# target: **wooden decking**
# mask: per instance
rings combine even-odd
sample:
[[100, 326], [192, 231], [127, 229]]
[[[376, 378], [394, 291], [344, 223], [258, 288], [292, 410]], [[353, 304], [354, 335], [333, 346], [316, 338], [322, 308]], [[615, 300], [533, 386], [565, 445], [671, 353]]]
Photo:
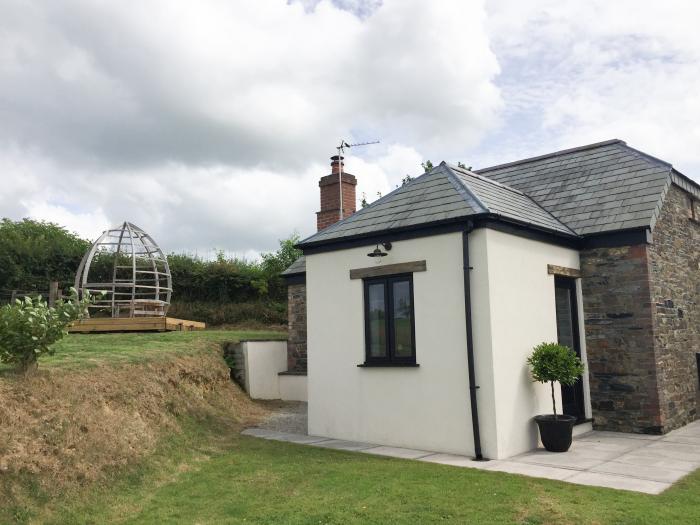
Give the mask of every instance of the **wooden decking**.
[[135, 317], [133, 318], [94, 318], [86, 319], [74, 322], [67, 330], [72, 333], [126, 332], [174, 331], [184, 331], [203, 330], [205, 327], [205, 323], [166, 317]]

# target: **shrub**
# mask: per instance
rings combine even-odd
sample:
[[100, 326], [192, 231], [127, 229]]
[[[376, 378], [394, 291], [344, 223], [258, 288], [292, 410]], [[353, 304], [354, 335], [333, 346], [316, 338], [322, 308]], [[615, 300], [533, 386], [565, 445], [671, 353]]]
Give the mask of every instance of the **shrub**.
[[25, 219], [18, 222], [3, 218], [0, 222], [0, 289], [9, 290], [15, 289], [28, 290], [46, 290], [50, 281], [58, 281], [62, 289], [72, 285], [79, 264], [84, 253], [88, 250], [90, 243], [56, 224]]
[[40, 356], [46, 354], [52, 355], [54, 351], [51, 345], [59, 340], [67, 333], [66, 328], [69, 323], [83, 316], [91, 299], [88, 293], [81, 301], [75, 289], [71, 287], [71, 295], [67, 301], [59, 300], [54, 307], [50, 307], [40, 296], [34, 298], [26, 297], [22, 300], [16, 300], [15, 304], [6, 305], [0, 308], [0, 361], [17, 366], [21, 371], [26, 372], [35, 367]]
[[553, 407], [553, 412], [556, 418], [556, 404], [554, 392], [554, 383], [558, 382], [565, 385], [572, 385], [577, 381], [584, 370], [583, 364], [577, 355], [569, 347], [554, 343], [541, 343], [535, 347], [527, 362], [531, 366], [533, 381], [544, 383], [550, 382]]
[[231, 302], [219, 303], [204, 301], [173, 301], [168, 311], [168, 315], [172, 317], [201, 321], [211, 325], [230, 325], [250, 323], [265, 325], [277, 325], [286, 323], [286, 304], [274, 302], [251, 302], [235, 303]]

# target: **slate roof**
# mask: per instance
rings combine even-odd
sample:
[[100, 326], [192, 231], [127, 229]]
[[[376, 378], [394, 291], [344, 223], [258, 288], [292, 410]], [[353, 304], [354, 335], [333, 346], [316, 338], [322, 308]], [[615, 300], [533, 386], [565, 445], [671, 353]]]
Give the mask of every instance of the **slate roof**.
[[[473, 172], [444, 163], [345, 219], [307, 238], [300, 243], [302, 247], [351, 237], [355, 238], [374, 233], [453, 221], [486, 214], [564, 236], [579, 237], [638, 228], [653, 228], [670, 185], [677, 184], [700, 201], [700, 185], [677, 171], [668, 163], [628, 146], [624, 141], [615, 139], [477, 170]], [[302, 256], [283, 275], [305, 273], [305, 260]]]
[[624, 141], [612, 140], [479, 170], [476, 172], [525, 192], [560, 221], [580, 235], [586, 235], [627, 229], [653, 226], [671, 180], [672, 165], [628, 147]]
[[472, 216], [491, 214], [566, 236], [575, 236], [574, 232], [561, 223], [529, 197], [521, 192], [488, 178], [443, 162], [429, 172], [418, 177], [406, 185], [395, 190], [352, 215], [301, 241], [300, 246], [398, 229], [403, 229], [440, 222], [447, 222]]
[[305, 257], [302, 255], [289, 266], [286, 270], [281, 273], [282, 276], [289, 277], [294, 275], [305, 274], [306, 268]]

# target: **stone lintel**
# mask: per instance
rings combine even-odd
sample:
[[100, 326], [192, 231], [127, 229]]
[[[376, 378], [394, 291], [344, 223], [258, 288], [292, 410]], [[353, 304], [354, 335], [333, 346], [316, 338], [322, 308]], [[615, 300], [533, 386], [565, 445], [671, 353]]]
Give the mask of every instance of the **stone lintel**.
[[361, 279], [395, 274], [410, 273], [426, 271], [427, 267], [425, 259], [420, 261], [416, 261], [378, 266], [350, 270], [350, 279]]
[[548, 274], [568, 277], [575, 278], [581, 278], [581, 271], [577, 269], [570, 268], [548, 264], [547, 266]]

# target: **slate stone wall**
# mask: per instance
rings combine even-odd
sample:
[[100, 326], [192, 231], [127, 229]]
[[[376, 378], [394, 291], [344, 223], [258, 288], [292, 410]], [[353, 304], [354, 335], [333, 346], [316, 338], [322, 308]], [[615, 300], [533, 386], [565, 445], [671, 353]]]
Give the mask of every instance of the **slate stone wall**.
[[587, 359], [594, 425], [598, 429], [642, 433], [662, 433], [662, 427], [653, 330], [654, 320], [650, 295], [650, 272], [647, 245], [582, 250], [580, 255]]
[[288, 370], [294, 372], [305, 373], [307, 369], [307, 347], [306, 284], [290, 284], [288, 287], [288, 345], [287, 349], [288, 365]]
[[653, 231], [653, 243], [649, 248], [651, 275], [651, 295], [654, 311], [654, 326], [661, 408], [661, 419], [665, 432], [694, 421], [698, 416], [698, 374], [696, 353], [700, 351], [700, 258], [700, 222], [694, 220], [689, 195], [678, 187], [671, 186]]

